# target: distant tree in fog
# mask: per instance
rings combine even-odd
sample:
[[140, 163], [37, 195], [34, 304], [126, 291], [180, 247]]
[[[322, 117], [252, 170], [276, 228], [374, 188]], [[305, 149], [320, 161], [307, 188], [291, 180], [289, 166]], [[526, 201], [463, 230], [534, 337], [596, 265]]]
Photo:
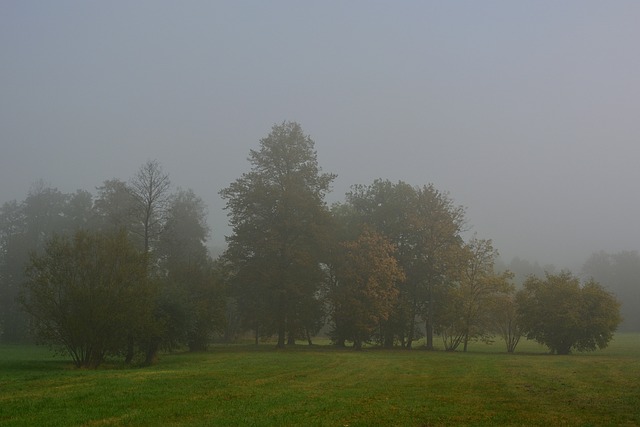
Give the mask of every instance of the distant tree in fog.
[[526, 281], [529, 276], [534, 276], [540, 278], [544, 278], [546, 273], [556, 273], [556, 267], [550, 264], [542, 266], [537, 262], [532, 263], [525, 259], [518, 257], [514, 257], [507, 267], [514, 275], [515, 283], [520, 286]]
[[593, 278], [615, 294], [621, 302], [621, 312], [623, 319], [620, 329], [630, 331], [640, 332], [640, 256], [637, 251], [624, 251], [612, 254], [602, 251], [591, 255], [585, 263], [582, 269], [583, 275]]
[[115, 232], [123, 229], [130, 233], [132, 232], [135, 222], [134, 211], [136, 202], [126, 182], [114, 178], [103, 182], [102, 186], [97, 188], [98, 193], [94, 205], [94, 210], [99, 229], [104, 231]]
[[225, 306], [224, 291], [221, 278], [215, 264], [210, 259], [206, 246], [209, 229], [206, 223], [207, 210], [203, 200], [191, 190], [179, 190], [169, 198], [164, 229], [158, 240], [157, 255], [159, 260], [160, 274], [163, 279], [159, 309], [165, 322], [164, 344], [170, 347], [186, 343], [191, 351], [205, 350], [211, 341], [213, 332], [221, 331], [224, 324]]
[[144, 252], [149, 253], [162, 231], [169, 199], [170, 180], [168, 174], [164, 172], [162, 167], [157, 160], [150, 160], [141, 166], [129, 183], [129, 188], [135, 202], [133, 207], [134, 213], [137, 223], [133, 231], [143, 238], [143, 242]]
[[0, 325], [2, 325], [2, 341], [15, 342], [24, 340], [27, 334], [26, 325], [26, 317], [17, 303], [17, 298], [25, 278], [24, 271], [32, 252], [42, 253], [46, 243], [54, 234], [67, 234], [79, 229], [88, 227], [92, 224], [91, 201], [91, 194], [80, 190], [72, 194], [65, 194], [55, 188], [45, 185], [43, 181], [38, 181], [31, 188], [25, 200], [4, 203], [0, 209]]

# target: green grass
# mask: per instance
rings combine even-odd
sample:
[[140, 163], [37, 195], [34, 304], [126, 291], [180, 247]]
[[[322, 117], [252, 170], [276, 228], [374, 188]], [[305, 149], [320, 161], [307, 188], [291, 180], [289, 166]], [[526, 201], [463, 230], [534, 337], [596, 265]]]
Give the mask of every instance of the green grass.
[[159, 363], [151, 368], [127, 369], [108, 367], [95, 371], [74, 369], [68, 359], [52, 357], [44, 348], [12, 346], [0, 347], [0, 425], [68, 426], [73, 425], [208, 425], [239, 426], [288, 425], [366, 426], [411, 425], [568, 425], [573, 426], [640, 425], [640, 334], [619, 334], [607, 350], [567, 356], [550, 356], [536, 343], [522, 342], [516, 354], [506, 354], [499, 343], [489, 346], [475, 342], [468, 353], [458, 353], [368, 349], [364, 351], [338, 350], [322, 346], [299, 346], [279, 351], [270, 346], [217, 346], [207, 353], [163, 355]]

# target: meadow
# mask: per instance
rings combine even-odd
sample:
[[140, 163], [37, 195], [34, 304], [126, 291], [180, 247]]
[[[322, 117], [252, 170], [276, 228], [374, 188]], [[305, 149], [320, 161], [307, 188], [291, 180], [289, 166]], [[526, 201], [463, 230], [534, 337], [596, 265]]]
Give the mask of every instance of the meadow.
[[135, 425], [246, 426], [290, 425], [295, 426], [437, 426], [441, 425], [604, 426], [640, 425], [640, 334], [618, 334], [607, 349], [591, 353], [578, 353], [567, 356], [552, 356], [535, 343], [522, 342], [514, 354], [506, 354], [502, 344], [474, 344], [467, 353], [438, 351], [365, 349], [359, 352], [323, 346], [298, 346], [277, 351], [272, 344], [213, 346], [207, 353], [164, 353], [156, 365], [144, 368], [127, 368], [113, 364], [97, 370], [76, 370], [65, 357], [53, 357], [47, 348], [27, 346], [0, 346], [0, 425], [14, 426]]

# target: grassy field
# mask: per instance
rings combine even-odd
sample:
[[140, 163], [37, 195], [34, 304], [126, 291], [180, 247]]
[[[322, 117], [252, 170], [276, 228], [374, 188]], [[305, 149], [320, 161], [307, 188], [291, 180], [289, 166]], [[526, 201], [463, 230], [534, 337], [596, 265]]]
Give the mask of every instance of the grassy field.
[[619, 334], [607, 350], [567, 356], [551, 356], [535, 343], [521, 343], [516, 354], [505, 354], [502, 345], [473, 344], [468, 353], [457, 353], [370, 349], [360, 352], [317, 346], [300, 346], [278, 351], [271, 346], [216, 346], [206, 353], [163, 355], [159, 363], [151, 368], [129, 369], [109, 367], [94, 371], [73, 369], [69, 361], [52, 357], [45, 348], [0, 346], [0, 425], [68, 426], [75, 425], [204, 425], [211, 426], [313, 425], [342, 426], [533, 425], [556, 426], [640, 425], [640, 334]]

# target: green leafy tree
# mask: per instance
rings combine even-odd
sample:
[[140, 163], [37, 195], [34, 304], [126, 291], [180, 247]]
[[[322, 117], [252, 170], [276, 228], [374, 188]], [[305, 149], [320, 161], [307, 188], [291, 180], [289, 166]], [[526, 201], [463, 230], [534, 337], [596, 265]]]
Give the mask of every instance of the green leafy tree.
[[566, 271], [556, 275], [548, 274], [544, 280], [531, 276], [524, 284], [524, 288], [516, 294], [519, 313], [518, 320], [527, 337], [547, 346], [553, 353], [568, 354], [573, 349], [580, 351], [590, 351], [607, 346], [620, 322], [619, 302], [599, 284], [592, 280], [581, 286], [579, 279]]
[[406, 279], [394, 256], [395, 247], [381, 235], [373, 231], [365, 230], [356, 240], [342, 243], [341, 261], [336, 263], [335, 277], [330, 283], [328, 293], [332, 309], [332, 318], [334, 325], [334, 334], [338, 340], [352, 340], [355, 348], [360, 349], [363, 343], [369, 340], [382, 321], [388, 318], [394, 309], [399, 292], [396, 284]]
[[27, 271], [26, 291], [22, 301], [25, 309], [32, 317], [32, 326], [37, 337], [44, 342], [68, 351], [77, 367], [96, 367], [101, 364], [107, 354], [120, 354], [126, 345], [127, 331], [145, 329], [150, 323], [150, 308], [155, 297], [147, 279], [145, 256], [133, 248], [123, 232], [116, 235], [92, 234], [80, 231], [72, 237], [54, 237], [46, 245], [42, 254], [33, 256]]
[[329, 217], [324, 198], [335, 175], [320, 172], [312, 139], [304, 134], [300, 125], [294, 122], [285, 122], [272, 128], [271, 133], [260, 141], [260, 150], [250, 150], [251, 170], [220, 192], [226, 200], [233, 233], [228, 239], [228, 247], [225, 257], [231, 263], [234, 274], [232, 281], [239, 308], [244, 312], [244, 318], [254, 317], [256, 328], [264, 328], [268, 331], [275, 330], [278, 336], [278, 347], [284, 347], [287, 333], [296, 333], [300, 324], [299, 313], [310, 310], [306, 305], [319, 303], [314, 297], [322, 280], [320, 262], [328, 233]]

